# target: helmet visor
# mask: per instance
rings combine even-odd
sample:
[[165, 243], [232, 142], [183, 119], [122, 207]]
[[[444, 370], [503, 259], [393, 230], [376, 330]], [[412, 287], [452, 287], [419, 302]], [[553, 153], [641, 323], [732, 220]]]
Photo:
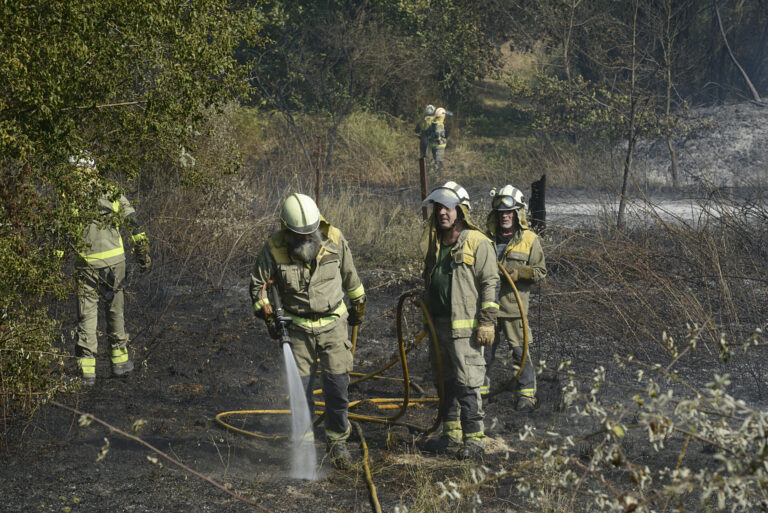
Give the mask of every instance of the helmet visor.
[[439, 188], [432, 191], [422, 202], [422, 207], [426, 206], [430, 203], [438, 203], [452, 210], [460, 203], [460, 198], [453, 190], [446, 188]]
[[521, 208], [525, 206], [524, 204], [516, 201], [513, 197], [509, 196], [495, 196], [492, 201], [492, 206], [493, 210], [505, 211], [512, 210], [516, 210]]

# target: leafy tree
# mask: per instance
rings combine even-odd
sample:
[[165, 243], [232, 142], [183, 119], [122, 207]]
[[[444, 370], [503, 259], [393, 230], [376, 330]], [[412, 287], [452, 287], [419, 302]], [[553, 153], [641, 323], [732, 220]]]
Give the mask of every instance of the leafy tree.
[[95, 187], [105, 190], [140, 176], [149, 164], [183, 175], [189, 168], [178, 165], [178, 156], [193, 144], [194, 128], [204, 116], [208, 106], [219, 105], [245, 90], [245, 67], [234, 60], [234, 49], [244, 41], [252, 45], [260, 44], [258, 11], [232, 8], [225, 0], [119, 0], [108, 2], [93, 0], [4, 2], [0, 7], [0, 83], [4, 84], [0, 97], [0, 174], [2, 178], [0, 215], [0, 399], [6, 415], [18, 408], [32, 412], [37, 399], [60, 389], [64, 381], [54, 364], [62, 362], [52, 343], [57, 333], [56, 322], [49, 318], [45, 305], [53, 297], [62, 298], [65, 281], [56, 249], [71, 253], [74, 247], [64, 241], [77, 241], [82, 227], [96, 215], [90, 208], [92, 182], [67, 163], [67, 157], [87, 149], [102, 172]]

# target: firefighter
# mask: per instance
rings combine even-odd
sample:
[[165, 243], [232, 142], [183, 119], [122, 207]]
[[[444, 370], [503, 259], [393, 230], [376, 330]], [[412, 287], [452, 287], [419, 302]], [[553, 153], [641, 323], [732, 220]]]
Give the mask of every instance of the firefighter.
[[[545, 260], [539, 237], [528, 226], [526, 214], [527, 206], [522, 192], [511, 185], [506, 185], [497, 192], [493, 191], [492, 209], [487, 218], [487, 234], [495, 242], [497, 259], [510, 275], [518, 290], [525, 313], [527, 316], [531, 284], [540, 282], [546, 275]], [[513, 291], [506, 278], [502, 275], [498, 301], [500, 306], [499, 320], [500, 328], [499, 338], [503, 333], [509, 343], [510, 357], [516, 366], [520, 365], [523, 353], [524, 336], [522, 315]], [[538, 400], [536, 396], [536, 379], [531, 357], [529, 353], [517, 382], [515, 410], [528, 413], [538, 407]], [[529, 346], [532, 340], [529, 327], [528, 332]]]
[[[280, 338], [271, 309], [264, 310], [264, 304], [270, 300], [260, 292], [267, 282], [274, 280], [286, 315], [292, 319], [289, 329], [291, 347], [310, 405], [314, 404], [313, 381], [319, 361], [322, 372], [322, 388], [326, 404], [324, 424], [327, 450], [332, 464], [338, 469], [348, 469], [353, 465], [347, 442], [351, 430], [348, 418], [348, 397], [349, 373], [352, 369], [353, 359], [347, 325], [353, 326], [361, 324], [366, 310], [366, 298], [363, 286], [358, 276], [348, 244], [340, 230], [330, 225], [321, 215], [314, 201], [304, 194], [292, 194], [283, 203], [280, 216], [281, 228], [270, 237], [261, 252], [251, 274], [250, 294], [256, 315], [264, 320], [273, 339]], [[344, 301], [345, 292], [352, 304], [349, 310]]]
[[435, 110], [434, 118], [430, 126], [428, 134], [436, 173], [442, 170], [445, 150], [447, 143], [447, 136], [445, 128], [445, 122], [446, 110], [440, 107]]
[[[485, 375], [484, 347], [493, 343], [498, 306], [494, 299], [499, 278], [493, 245], [481, 230], [472, 224], [469, 218], [470, 204], [466, 189], [450, 181], [432, 191], [423, 202], [423, 206], [432, 205], [432, 212], [421, 243], [425, 263], [423, 275], [425, 286], [423, 298], [434, 323], [438, 340], [444, 383], [444, 402], [440, 414], [442, 421], [442, 435], [427, 441], [425, 449], [431, 452], [453, 454], [462, 459], [481, 459], [485, 451], [484, 414], [480, 391]], [[435, 355], [432, 355], [433, 372], [437, 371]]]
[[[99, 302], [103, 300], [105, 304], [107, 334], [109, 343], [112, 374], [121, 378], [133, 371], [134, 366], [128, 351], [129, 336], [124, 326], [124, 281], [126, 274], [126, 261], [123, 242], [120, 232], [120, 225], [123, 221], [131, 228], [134, 256], [141, 272], [150, 271], [149, 241], [144, 231], [136, 221], [136, 212], [124, 195], [116, 191], [102, 194], [97, 198], [99, 218], [90, 223], [85, 229], [82, 236], [82, 249], [78, 252], [75, 266], [78, 286], [78, 323], [76, 331], [76, 356], [84, 384], [88, 386], [95, 386], [96, 378], [95, 367], [98, 344], [96, 330], [97, 326]], [[94, 161], [87, 153], [69, 158], [69, 163], [77, 167], [80, 172], [93, 175], [94, 182], [97, 173]]]
[[415, 133], [419, 136], [420, 146], [420, 158], [426, 158], [427, 154], [427, 149], [430, 145], [429, 134], [429, 130], [432, 124], [433, 118], [434, 120], [435, 108], [432, 104], [426, 106], [424, 115], [415, 128]]

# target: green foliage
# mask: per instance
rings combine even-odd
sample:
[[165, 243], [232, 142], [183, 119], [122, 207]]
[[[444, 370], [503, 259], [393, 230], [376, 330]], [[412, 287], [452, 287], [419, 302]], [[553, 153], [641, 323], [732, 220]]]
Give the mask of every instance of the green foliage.
[[[234, 49], [242, 43], [260, 44], [258, 11], [234, 9], [224, 0], [159, 1], [125, 1], [69, 0], [45, 2], [3, 2], [0, 6], [3, 29], [0, 35], [0, 83], [4, 84], [0, 102], [0, 262], [0, 312], [0, 350], [3, 354], [0, 370], [0, 397], [9, 409], [19, 400], [14, 391], [25, 386], [31, 395], [55, 391], [63, 381], [47, 377], [57, 357], [51, 346], [56, 337], [56, 323], [46, 317], [45, 304], [65, 291], [57, 249], [70, 254], [76, 249], [82, 228], [97, 215], [91, 201], [96, 192], [119, 193], [119, 184], [159, 168], [193, 183], [204, 181], [205, 175], [184, 161], [184, 154], [194, 149], [201, 134], [196, 130], [217, 106], [245, 90], [245, 68], [234, 59]], [[69, 155], [82, 155], [86, 149], [101, 174], [84, 173], [66, 162]]]
[[[509, 81], [510, 91], [520, 109], [534, 116], [533, 126], [536, 130], [585, 136], [590, 135], [614, 140], [626, 136], [628, 132], [631, 101], [636, 101], [630, 94], [585, 80], [579, 75], [572, 81], [562, 80], [555, 77], [539, 74], [537, 78], [537, 86], [532, 88], [514, 78]], [[650, 135], [661, 134], [662, 126], [653, 97], [644, 97], [641, 107], [635, 110], [634, 122], [640, 133]]]

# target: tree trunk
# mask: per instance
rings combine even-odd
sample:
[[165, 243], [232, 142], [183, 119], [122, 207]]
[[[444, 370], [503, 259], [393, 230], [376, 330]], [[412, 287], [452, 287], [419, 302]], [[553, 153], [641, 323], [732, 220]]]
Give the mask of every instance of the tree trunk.
[[735, 66], [737, 67], [745, 81], [755, 101], [760, 103], [761, 99], [760, 96], [745, 71], [736, 59], [730, 47], [724, 30], [717, 0], [714, 0], [714, 8], [720, 31], [724, 43], [730, 57]]
[[625, 157], [623, 177], [617, 216], [617, 220], [616, 225], [618, 230], [623, 230], [625, 226], [625, 214], [627, 199], [627, 192], [632, 163], [633, 150], [636, 137], [635, 117], [637, 105], [637, 101], [635, 97], [636, 75], [637, 63], [636, 59], [637, 53], [636, 39], [637, 35], [637, 23], [639, 3], [635, 2], [633, 25], [632, 55], [630, 87], [630, 106], [629, 119], [627, 133], [627, 141], [628, 145]]

